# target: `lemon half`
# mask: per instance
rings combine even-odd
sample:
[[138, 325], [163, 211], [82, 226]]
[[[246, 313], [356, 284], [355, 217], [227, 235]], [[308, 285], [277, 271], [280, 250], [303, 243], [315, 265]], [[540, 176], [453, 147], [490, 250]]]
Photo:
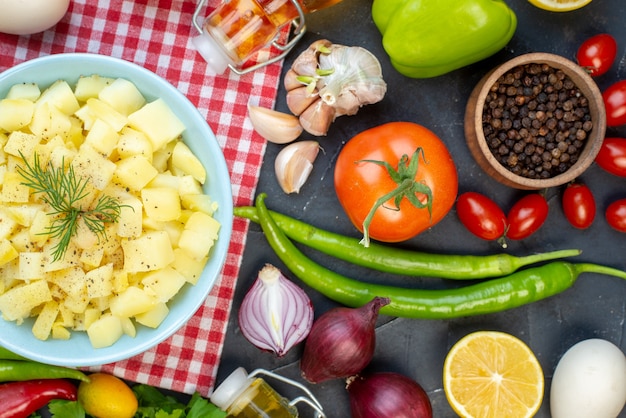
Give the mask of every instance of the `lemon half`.
[[466, 335], [452, 347], [445, 359], [443, 375], [443, 389], [450, 405], [462, 418], [530, 418], [535, 415], [542, 403], [544, 392], [544, 377], [542, 369], [535, 355], [527, 345], [516, 337], [506, 333], [494, 331], [479, 331]]

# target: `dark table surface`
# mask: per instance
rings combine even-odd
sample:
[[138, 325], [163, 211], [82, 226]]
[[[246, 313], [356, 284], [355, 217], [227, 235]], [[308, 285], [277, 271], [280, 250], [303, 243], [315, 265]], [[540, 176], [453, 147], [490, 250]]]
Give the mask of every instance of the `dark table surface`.
[[[285, 63], [284, 72], [297, 54], [314, 40], [325, 38], [335, 43], [368, 48], [380, 60], [389, 90], [382, 102], [362, 108], [358, 115], [338, 118], [326, 136], [318, 139], [324, 151], [320, 153], [308, 182], [298, 194], [285, 195], [278, 186], [273, 169], [274, 159], [281, 146], [268, 144], [257, 192], [268, 193], [267, 206], [322, 228], [357, 237], [358, 233], [340, 207], [333, 188], [333, 168], [339, 150], [352, 136], [368, 128], [390, 121], [412, 121], [426, 126], [439, 135], [449, 148], [459, 171], [459, 192], [474, 191], [486, 194], [506, 210], [526, 192], [505, 187], [487, 176], [475, 163], [468, 151], [463, 134], [463, 118], [466, 102], [473, 87], [487, 71], [512, 57], [530, 52], [551, 52], [574, 60], [577, 48], [588, 36], [607, 31], [618, 39], [618, 56], [610, 72], [596, 80], [602, 91], [616, 80], [626, 78], [626, 3], [622, 0], [596, 0], [577, 12], [553, 13], [536, 8], [525, 0], [508, 0], [509, 5], [518, 15], [518, 28], [511, 42], [499, 53], [481, 62], [437, 78], [417, 80], [404, 77], [392, 68], [381, 44], [381, 38], [371, 18], [371, 0], [344, 0], [340, 4], [307, 16], [308, 33]], [[607, 339], [626, 351], [624, 324], [626, 317], [626, 283], [618, 279], [594, 274], [584, 274], [570, 290], [549, 299], [502, 313], [450, 320], [420, 320], [380, 317], [377, 327], [377, 349], [368, 370], [393, 371], [413, 377], [428, 392], [436, 418], [455, 417], [442, 390], [442, 366], [447, 352], [458, 339], [474, 330], [501, 330], [519, 337], [532, 348], [544, 369], [547, 393], [557, 361], [569, 347], [581, 340], [594, 337]], [[597, 262], [626, 270], [626, 235], [612, 230], [604, 219], [604, 210], [610, 202], [626, 196], [626, 180], [611, 175], [594, 165], [581, 178], [593, 191], [598, 207], [598, 214], [592, 227], [584, 231], [573, 229], [564, 218], [560, 201], [562, 188], [548, 190], [549, 216], [543, 227], [526, 240], [510, 242], [507, 252], [518, 255], [564, 248], [581, 248], [580, 261]], [[302, 382], [299, 371], [300, 344], [281, 359], [260, 351], [242, 337], [236, 318], [241, 301], [262, 266], [269, 262], [282, 269], [311, 296], [317, 315], [337, 305], [299, 282], [283, 265], [269, 247], [259, 227], [253, 223], [250, 228], [218, 376], [218, 384], [238, 366], [251, 370], [261, 367]], [[441, 223], [400, 246], [427, 251], [454, 254], [490, 254], [500, 251], [498, 244], [477, 239], [462, 227], [454, 208]], [[438, 279], [404, 279], [358, 269], [326, 256], [304, 249], [312, 258], [340, 273], [364, 280], [425, 287], [445, 286], [446, 282]], [[309, 386], [331, 418], [350, 416], [348, 398], [342, 380]], [[280, 88], [276, 109], [286, 111], [285, 91]], [[550, 417], [547, 395], [537, 417]], [[608, 128], [607, 135], [626, 136], [626, 128]], [[286, 396], [295, 396], [295, 391], [276, 383]], [[300, 139], [317, 139], [304, 134]], [[304, 407], [301, 415], [311, 416]]]

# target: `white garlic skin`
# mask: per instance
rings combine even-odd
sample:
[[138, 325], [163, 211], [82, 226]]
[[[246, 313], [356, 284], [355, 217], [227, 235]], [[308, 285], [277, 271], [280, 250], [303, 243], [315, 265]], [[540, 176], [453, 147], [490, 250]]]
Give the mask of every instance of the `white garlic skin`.
[[611, 342], [601, 339], [589, 339], [580, 342], [568, 349], [558, 363], [554, 373], [550, 390], [550, 405], [552, 418], [616, 418], [626, 403], [626, 357], [622, 351]]

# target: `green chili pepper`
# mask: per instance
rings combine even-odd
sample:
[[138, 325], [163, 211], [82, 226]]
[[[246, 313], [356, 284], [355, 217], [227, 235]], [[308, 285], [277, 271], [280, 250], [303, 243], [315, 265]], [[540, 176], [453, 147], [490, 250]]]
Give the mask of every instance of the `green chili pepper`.
[[[483, 256], [442, 254], [418, 252], [379, 244], [371, 242], [369, 247], [364, 247], [358, 239], [323, 230], [298, 220], [274, 211], [269, 211], [270, 215], [282, 231], [290, 238], [309, 247], [357, 265], [389, 273], [410, 276], [423, 276], [463, 280], [497, 277], [509, 274], [523, 267], [534, 263], [579, 255], [582, 251], [575, 249], [561, 250], [519, 257], [504, 253]], [[234, 214], [258, 223], [259, 219], [256, 208], [252, 206], [234, 208]]]
[[83, 381], [89, 381], [89, 377], [79, 370], [61, 366], [50, 365], [32, 361], [12, 360], [0, 360], [0, 382], [15, 381], [24, 381], [38, 379], [58, 379], [65, 378]]
[[514, 35], [517, 25], [516, 15], [503, 0], [438, 0], [434, 1], [416, 0], [373, 0], [372, 15], [375, 24], [383, 36], [382, 43], [394, 66], [401, 74], [415, 78], [435, 77], [479, 61], [493, 55], [504, 47]]
[[9, 350], [2, 346], [0, 346], [0, 360], [4, 359], [9, 360], [27, 360], [27, 359]]
[[555, 261], [541, 266], [519, 271], [510, 275], [455, 289], [435, 290], [412, 289], [377, 284], [365, 283], [338, 274], [316, 263], [304, 255], [287, 237], [272, 218], [264, 202], [265, 194], [259, 194], [255, 202], [260, 223], [269, 244], [288, 269], [307, 285], [333, 300], [350, 307], [362, 306], [377, 296], [390, 298], [391, 302], [380, 310], [381, 314], [400, 317], [430, 319], [444, 319], [494, 313], [525, 305], [560, 293], [571, 287], [581, 273], [589, 272], [605, 274], [626, 279], [626, 272], [605, 266], [588, 263], [573, 264], [561, 261]]

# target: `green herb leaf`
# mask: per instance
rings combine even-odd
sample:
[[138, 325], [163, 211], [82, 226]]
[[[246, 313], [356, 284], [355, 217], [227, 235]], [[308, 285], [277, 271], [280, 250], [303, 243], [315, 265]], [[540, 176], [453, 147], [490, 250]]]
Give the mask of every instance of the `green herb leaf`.
[[48, 409], [51, 414], [51, 418], [85, 418], [86, 414], [84, 409], [80, 403], [76, 401], [58, 400], [52, 400], [48, 405]]
[[187, 415], [187, 418], [221, 418], [226, 417], [226, 413], [213, 404], [196, 392], [192, 396], [188, 404], [190, 408]]
[[51, 207], [51, 212], [47, 213], [54, 218], [51, 224], [45, 233], [59, 240], [53, 248], [53, 261], [58, 261], [63, 257], [69, 246], [72, 237], [76, 232], [79, 219], [83, 219], [88, 228], [100, 238], [106, 238], [105, 223], [113, 223], [118, 220], [123, 206], [113, 197], [105, 195], [100, 196], [93, 209], [88, 210], [80, 207], [80, 201], [89, 194], [87, 187], [89, 179], [80, 177], [75, 173], [72, 164], [65, 170], [65, 164], [63, 158], [60, 167], [56, 168], [50, 164], [42, 167], [38, 154], [34, 152], [32, 164], [20, 153], [25, 165], [17, 165], [16, 170], [24, 179], [23, 184], [43, 195], [42, 200]]

